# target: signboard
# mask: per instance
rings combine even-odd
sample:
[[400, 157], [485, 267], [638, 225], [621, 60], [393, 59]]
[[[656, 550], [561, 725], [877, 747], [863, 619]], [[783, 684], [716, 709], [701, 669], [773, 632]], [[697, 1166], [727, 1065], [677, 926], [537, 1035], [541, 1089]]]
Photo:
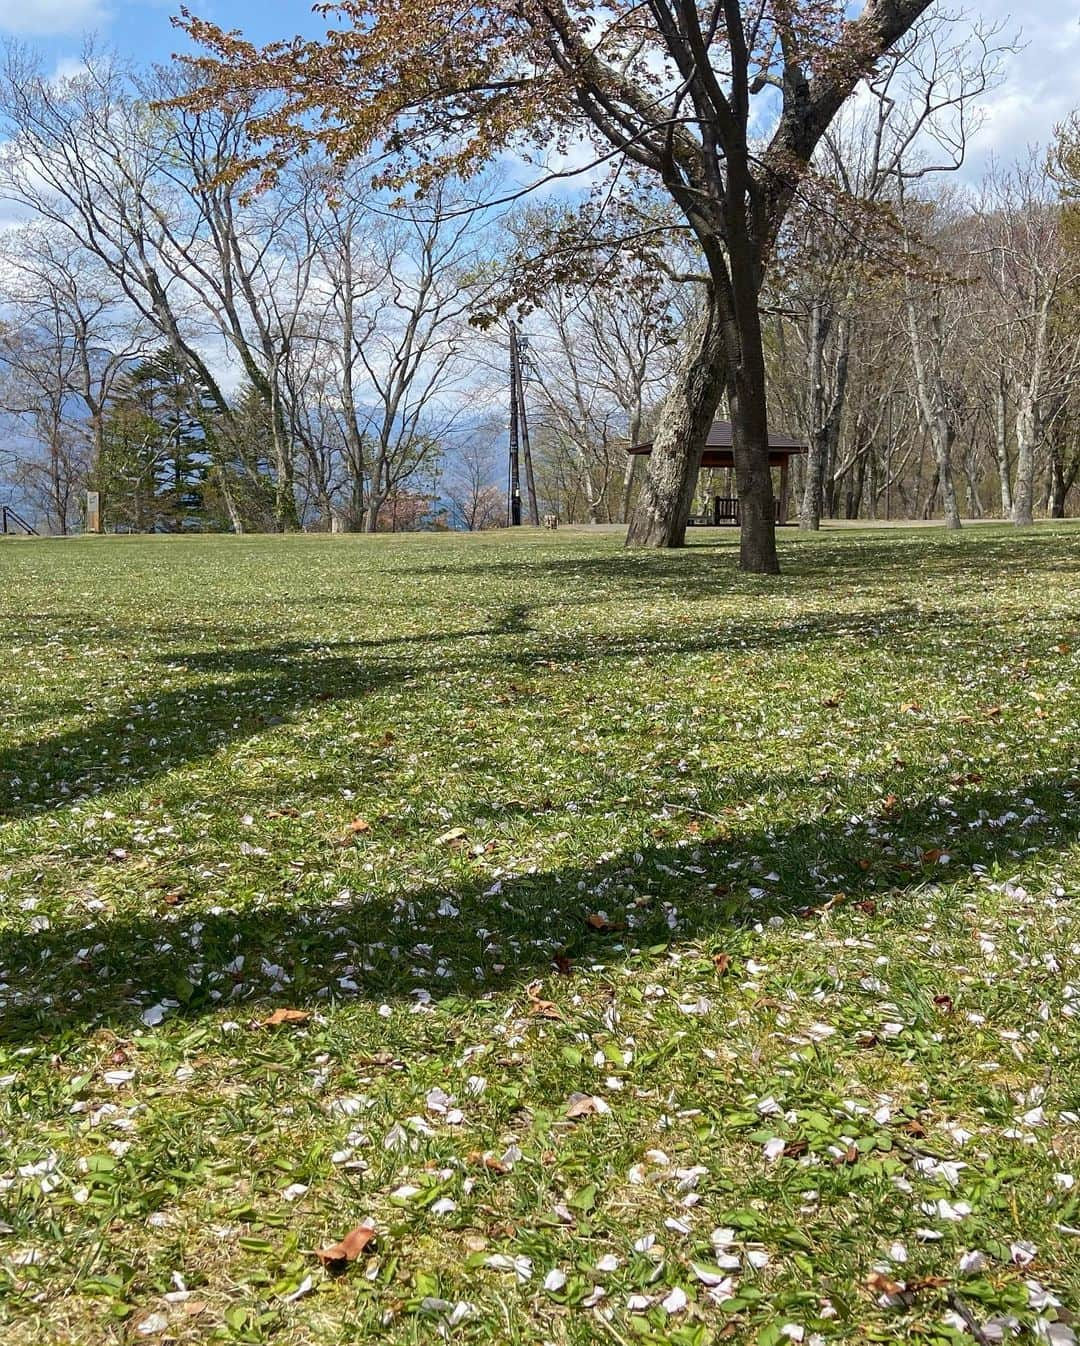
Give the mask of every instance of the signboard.
[[101, 531], [100, 506], [100, 493], [95, 491], [86, 491], [86, 532], [98, 533]]

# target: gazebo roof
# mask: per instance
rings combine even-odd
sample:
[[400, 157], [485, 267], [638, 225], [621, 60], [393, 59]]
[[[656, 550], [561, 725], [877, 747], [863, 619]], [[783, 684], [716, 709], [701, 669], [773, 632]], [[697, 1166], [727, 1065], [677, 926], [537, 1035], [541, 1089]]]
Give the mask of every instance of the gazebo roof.
[[[731, 421], [715, 420], [712, 425], [707, 436], [701, 467], [733, 467], [732, 436]], [[769, 429], [769, 460], [771, 466], [780, 466], [793, 455], [806, 453], [808, 449], [806, 443], [782, 431]], [[629, 454], [646, 455], [652, 452], [653, 442], [649, 441], [630, 447]]]

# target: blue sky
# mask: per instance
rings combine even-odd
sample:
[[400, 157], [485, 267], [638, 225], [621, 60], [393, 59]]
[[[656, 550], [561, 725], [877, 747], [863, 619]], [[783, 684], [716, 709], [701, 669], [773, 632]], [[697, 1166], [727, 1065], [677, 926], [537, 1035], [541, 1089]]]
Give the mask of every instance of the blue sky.
[[[984, 123], [972, 147], [969, 174], [976, 174], [991, 154], [1005, 163], [1026, 156], [1028, 146], [1048, 141], [1055, 123], [1080, 105], [1080, 6], [1073, 0], [972, 0], [964, 6], [970, 15], [1007, 22], [1011, 31], [1021, 29], [1026, 46], [1009, 60], [1006, 81], [987, 103]], [[0, 0], [0, 35], [13, 35], [40, 47], [59, 65], [77, 58], [82, 34], [92, 31], [137, 61], [165, 60], [183, 45], [183, 37], [170, 27], [170, 17], [182, 0]], [[289, 36], [299, 31], [318, 32], [324, 21], [314, 18], [305, 0], [189, 0], [194, 11], [227, 27], [238, 28], [257, 41]]]

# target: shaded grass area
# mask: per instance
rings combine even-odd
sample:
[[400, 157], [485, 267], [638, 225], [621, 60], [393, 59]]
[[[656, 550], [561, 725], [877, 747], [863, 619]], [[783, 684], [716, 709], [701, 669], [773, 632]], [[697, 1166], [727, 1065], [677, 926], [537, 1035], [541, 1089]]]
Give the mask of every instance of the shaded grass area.
[[[374, 1333], [390, 1341], [707, 1341], [1068, 1339], [1080, 1265], [1080, 931], [1080, 532], [1064, 524], [1023, 536], [1004, 528], [787, 538], [781, 579], [739, 576], [727, 539], [660, 556], [624, 553], [612, 537], [118, 539], [10, 544], [0, 549], [0, 1101], [0, 1309], [13, 1342], [131, 1340], [328, 1342]], [[379, 1232], [357, 1264], [330, 1275], [311, 1254], [366, 1218]], [[308, 1014], [278, 1030], [261, 1026], [276, 1007]]]

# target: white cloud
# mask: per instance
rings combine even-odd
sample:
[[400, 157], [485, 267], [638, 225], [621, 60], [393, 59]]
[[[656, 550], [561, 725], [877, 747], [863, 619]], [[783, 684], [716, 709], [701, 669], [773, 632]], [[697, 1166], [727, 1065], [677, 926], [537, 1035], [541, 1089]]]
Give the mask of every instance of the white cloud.
[[0, 0], [0, 31], [25, 36], [41, 36], [82, 32], [101, 24], [107, 17], [102, 0]]
[[969, 177], [983, 167], [991, 157], [1003, 165], [1026, 158], [1030, 146], [1046, 147], [1053, 135], [1054, 126], [1080, 105], [1080, 18], [1074, 5], [1058, 0], [981, 0], [976, 12], [983, 21], [1001, 21], [1004, 34], [1019, 32], [1023, 49], [1006, 57], [1004, 83], [984, 100], [983, 122], [969, 146]]

